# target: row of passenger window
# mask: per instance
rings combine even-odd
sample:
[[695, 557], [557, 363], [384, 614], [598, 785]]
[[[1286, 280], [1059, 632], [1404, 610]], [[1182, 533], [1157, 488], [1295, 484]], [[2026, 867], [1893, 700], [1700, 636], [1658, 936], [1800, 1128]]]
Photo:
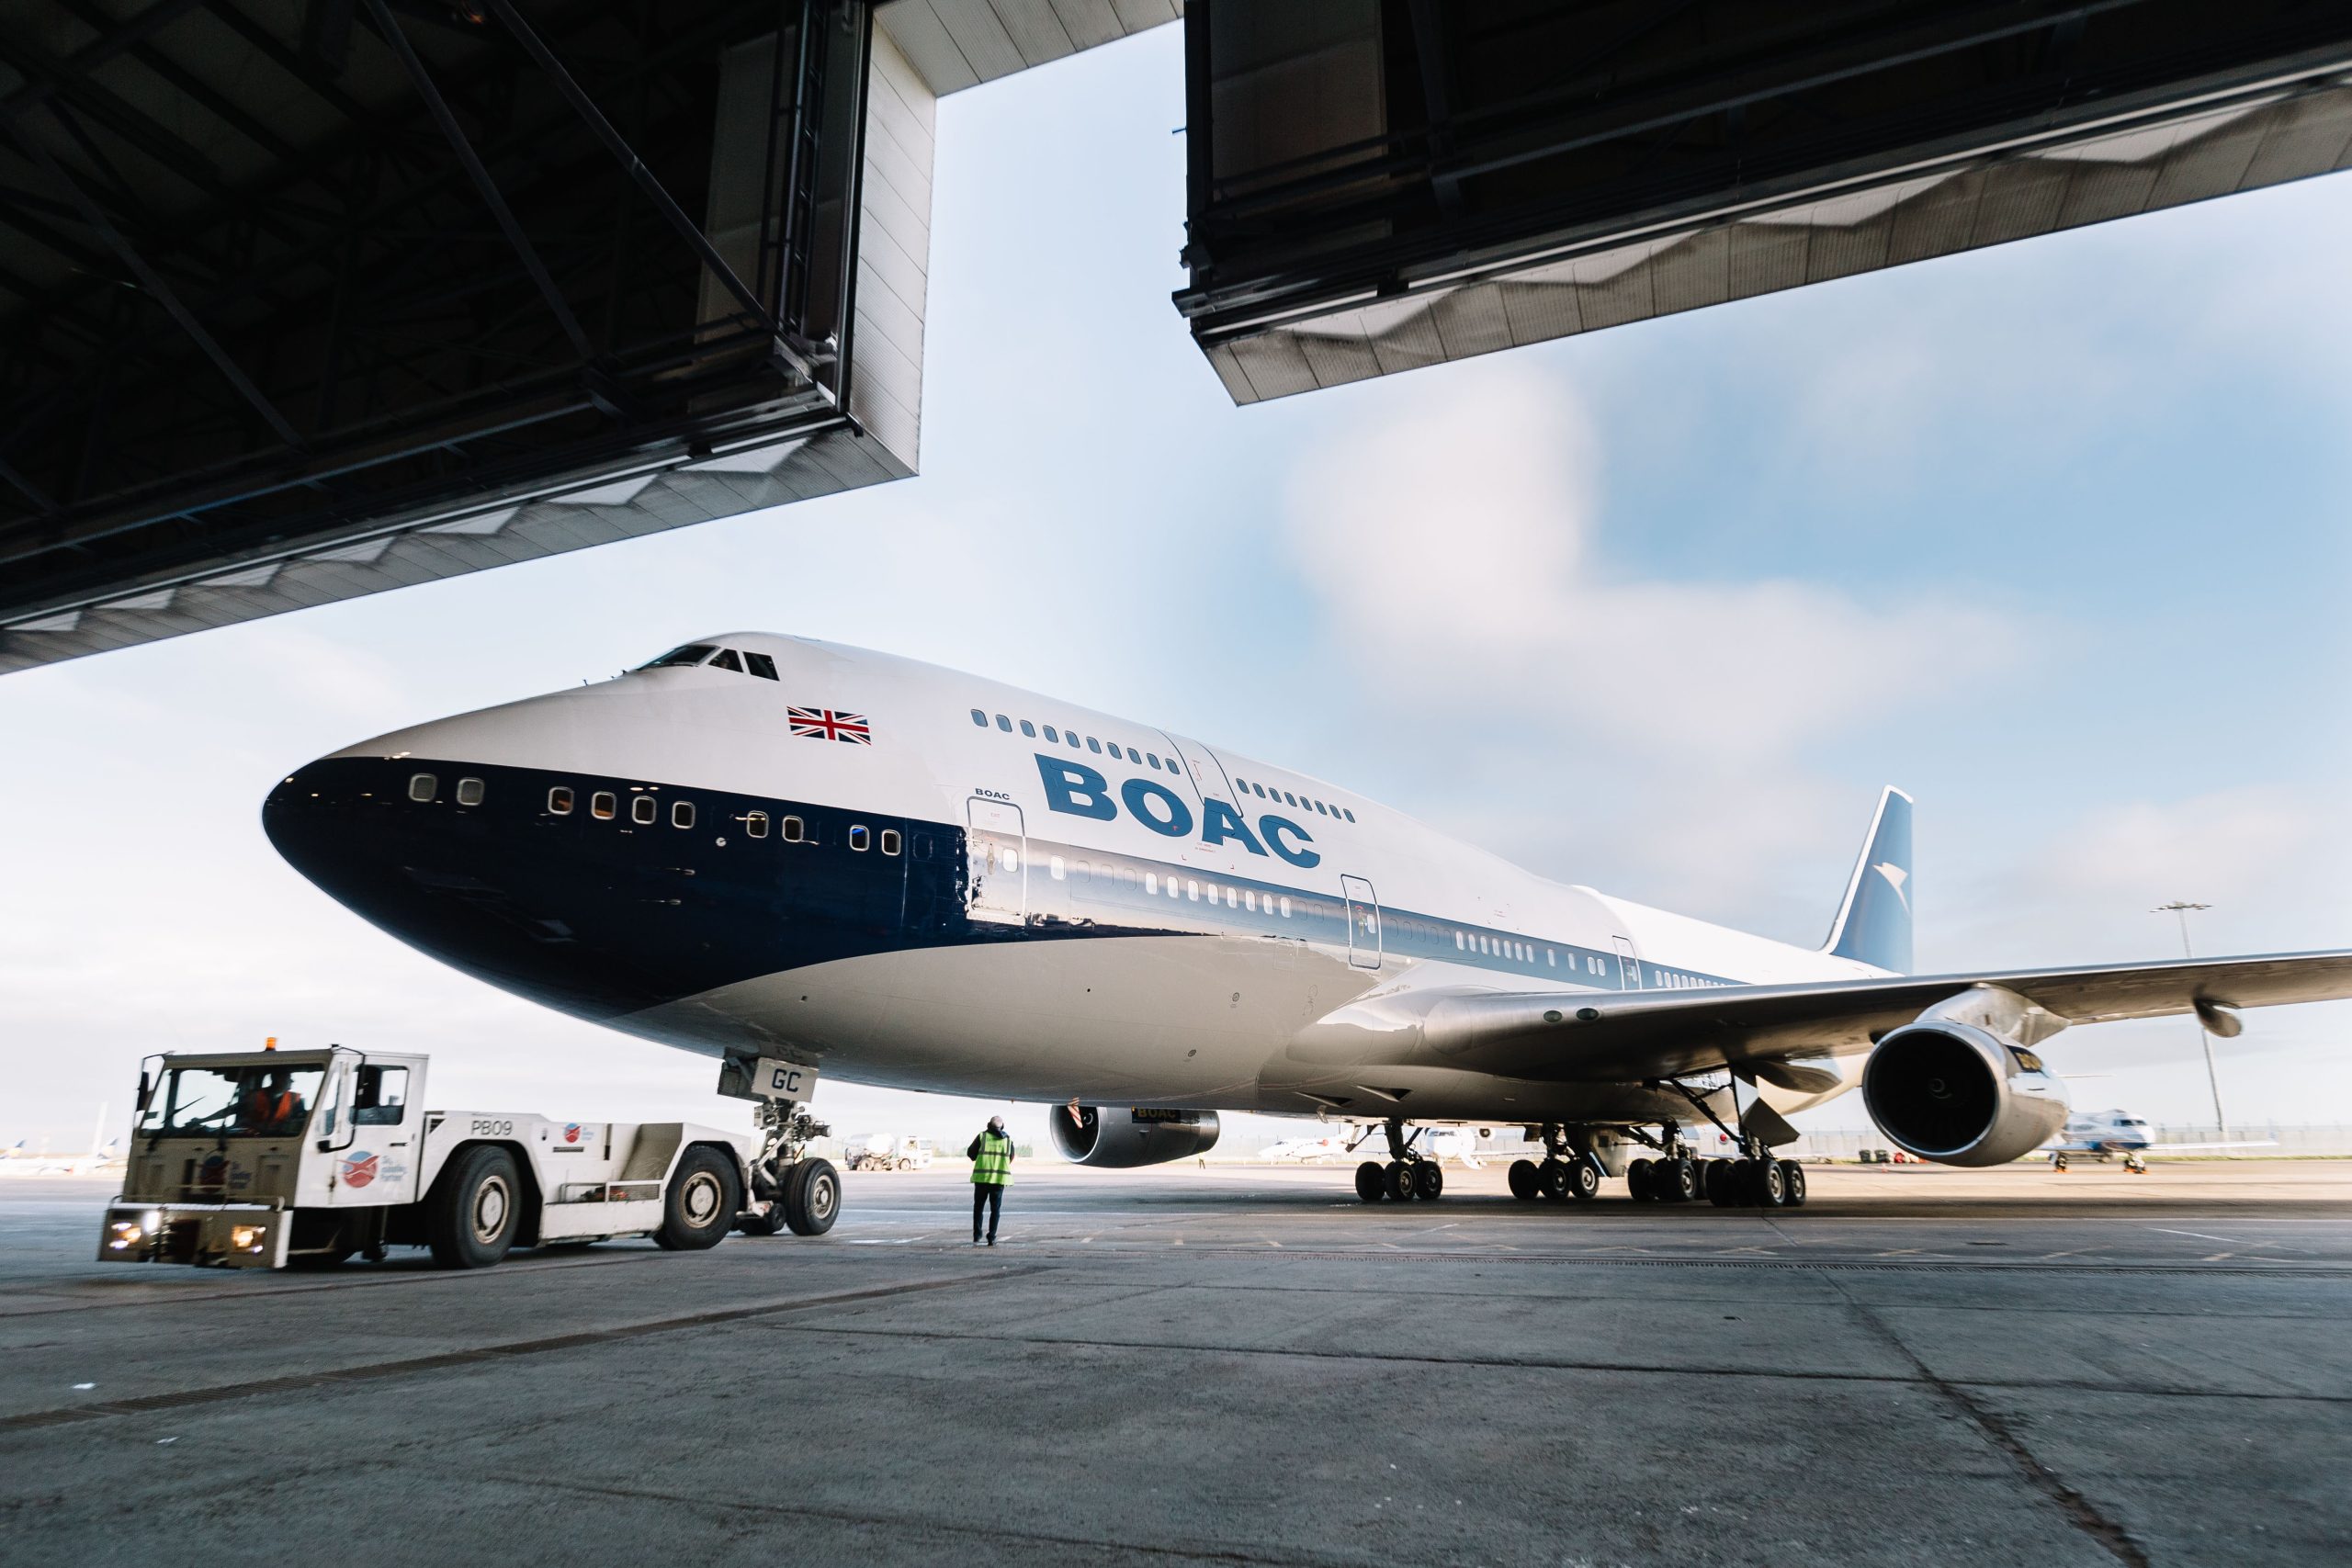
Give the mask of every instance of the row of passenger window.
[[1261, 784], [1237, 778], [1234, 782], [1238, 791], [1306, 809], [1311, 808], [1318, 813], [1352, 823], [1356, 820], [1351, 810], [1329, 805], [1312, 797], [1302, 797], [1278, 788], [1271, 789]]
[[[651, 825], [659, 819], [659, 804], [650, 793], [631, 792], [629, 818], [638, 825]], [[617, 818], [620, 807], [616, 791], [594, 791], [589, 796], [589, 816], [600, 821]], [[576, 795], [571, 785], [550, 787], [546, 809], [553, 816], [569, 816], [575, 810]], [[797, 815], [785, 815], [775, 825], [778, 838], [788, 844], [808, 841], [806, 824]], [[763, 839], [770, 835], [771, 820], [769, 813], [754, 809], [739, 818], [748, 838]], [[861, 853], [876, 847], [877, 837], [866, 824], [854, 824], [847, 829], [847, 847]], [[693, 829], [696, 818], [695, 804], [688, 800], [673, 800], [671, 807], [671, 824], [677, 829]], [[902, 835], [898, 829], [883, 829], [877, 836], [881, 854], [895, 857], [902, 852]]]
[[[1058, 731], [1053, 724], [1039, 726], [1027, 719], [1015, 720], [1000, 712], [992, 716], [995, 728], [1008, 734], [1016, 730], [1025, 738], [1035, 739], [1041, 734], [1049, 744], [1066, 744], [1071, 749], [1125, 758], [1133, 763], [1182, 776], [1182, 767], [1174, 757], [1163, 759], [1157, 754], [1090, 736], [1081, 738], [1075, 730]], [[1356, 819], [1351, 810], [1236, 778], [1237, 791], [1353, 823]], [[985, 709], [974, 708], [968, 711], [976, 727], [988, 728], [992, 717]]]
[[[1286, 919], [1294, 918], [1291, 897], [1238, 886], [1184, 878], [1106, 863], [1099, 867], [1086, 860], [1067, 861], [1062, 855], [1047, 856], [1046, 870], [1052, 880], [1094, 884], [1108, 887], [1139, 887], [1146, 896], [1207, 903]], [[998, 844], [992, 850], [998, 870], [1008, 874], [1020, 870], [1020, 852], [1009, 845]]]
[[[408, 798], [418, 803], [431, 803], [438, 799], [439, 783], [437, 775], [432, 773], [421, 772], [413, 774], [408, 784]], [[483, 780], [471, 777], [462, 777], [458, 781], [455, 795], [457, 804], [462, 807], [477, 807], [482, 804], [486, 793]]]
[[[1454, 933], [1457, 950], [1476, 952], [1488, 956], [1499, 956], [1523, 963], [1536, 963], [1536, 950], [1533, 945], [1521, 941], [1457, 930]], [[1544, 963], [1549, 966], [1557, 967], [1556, 950], [1547, 947], [1543, 950]], [[1571, 954], [1572, 967], [1575, 955]]]
[[[1042, 726], [1042, 736], [1050, 744], [1067, 744], [1071, 750], [1083, 750], [1118, 759], [1123, 757], [1134, 764], [1182, 775], [1182, 768], [1174, 757], [1163, 759], [1156, 753], [1138, 751], [1136, 748], [1116, 742], [1104, 742], [1092, 736], [1081, 737], [1074, 730], [1060, 731], [1049, 724]], [[1026, 718], [1016, 721], [1001, 713], [992, 716], [995, 728], [1009, 734], [1017, 729], [1023, 738], [1037, 739], [1041, 728]], [[991, 716], [980, 708], [970, 709], [970, 716], [977, 727], [987, 728]]]

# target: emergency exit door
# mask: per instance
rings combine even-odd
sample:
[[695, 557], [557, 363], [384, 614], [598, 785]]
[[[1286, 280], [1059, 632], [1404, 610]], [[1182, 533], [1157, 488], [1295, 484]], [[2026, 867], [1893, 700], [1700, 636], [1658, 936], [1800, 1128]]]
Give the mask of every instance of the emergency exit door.
[[967, 800], [967, 914], [974, 919], [1017, 924], [1026, 921], [1027, 858], [1023, 816], [1018, 806], [975, 795]]
[[1372, 884], [1360, 877], [1343, 874], [1340, 879], [1349, 928], [1349, 960], [1352, 966], [1375, 971], [1382, 966], [1382, 941], [1379, 908]]

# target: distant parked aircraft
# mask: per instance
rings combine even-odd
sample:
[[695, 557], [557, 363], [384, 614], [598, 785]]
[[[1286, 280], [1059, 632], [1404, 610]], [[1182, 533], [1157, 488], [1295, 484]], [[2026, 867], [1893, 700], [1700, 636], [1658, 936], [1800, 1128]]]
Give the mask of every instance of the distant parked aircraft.
[[2052, 1170], [2065, 1172], [2072, 1159], [2092, 1159], [2104, 1163], [2112, 1158], [2120, 1158], [2126, 1170], [2135, 1174], [2145, 1173], [2147, 1155], [2274, 1146], [2274, 1140], [2158, 1144], [2148, 1122], [2119, 1109], [2078, 1113], [2069, 1119], [2058, 1138], [2047, 1147]]

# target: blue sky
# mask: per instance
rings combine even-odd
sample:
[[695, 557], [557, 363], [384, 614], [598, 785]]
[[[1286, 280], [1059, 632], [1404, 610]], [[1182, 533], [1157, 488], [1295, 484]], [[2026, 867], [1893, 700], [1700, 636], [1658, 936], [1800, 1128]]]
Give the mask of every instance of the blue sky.
[[[1794, 941], [1817, 942], [1882, 783], [1918, 795], [1920, 960], [1925, 968], [2168, 957], [2178, 938], [2153, 904], [2199, 897], [2201, 953], [2352, 944], [2352, 832], [2342, 807], [2350, 765], [2352, 310], [2339, 276], [2352, 237], [2352, 181], [2330, 178], [1248, 409], [1231, 407], [1171, 308], [1183, 200], [1180, 39], [1165, 29], [944, 102], [939, 119], [922, 477], [892, 486], [0, 679], [0, 1136], [76, 1145], [147, 1050], [332, 1040], [435, 1050], [437, 1100], [601, 1115], [730, 1116], [707, 1092], [708, 1063], [568, 1021], [458, 977], [361, 925], [284, 868], [258, 832], [258, 801], [288, 767], [367, 734], [603, 675], [704, 631], [754, 626], [931, 658], [1213, 739], [1340, 781], [1548, 874]], [[2233, 1117], [2346, 1122], [2352, 1006], [2256, 1013], [2223, 1059]], [[2048, 1053], [2062, 1069], [2104, 1075], [2076, 1098], [2177, 1121], [2205, 1113], [2195, 1029], [2176, 1020], [2062, 1035]], [[973, 1120], [972, 1105], [837, 1086], [820, 1103], [842, 1126], [946, 1133]]]

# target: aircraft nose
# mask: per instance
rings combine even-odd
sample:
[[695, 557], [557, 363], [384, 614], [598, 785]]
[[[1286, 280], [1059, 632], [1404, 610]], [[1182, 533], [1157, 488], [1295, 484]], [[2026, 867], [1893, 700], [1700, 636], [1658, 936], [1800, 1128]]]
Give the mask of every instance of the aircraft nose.
[[342, 754], [307, 764], [278, 784], [263, 803], [263, 828], [278, 852], [309, 881], [379, 928], [468, 975], [579, 1017], [605, 1021], [744, 977], [762, 959], [704, 938], [706, 895], [695, 886], [687, 834], [673, 832], [667, 797], [633, 842], [616, 831], [588, 837], [567, 829], [617, 798], [623, 828], [635, 797], [652, 787], [555, 778], [538, 771], [418, 757]]

